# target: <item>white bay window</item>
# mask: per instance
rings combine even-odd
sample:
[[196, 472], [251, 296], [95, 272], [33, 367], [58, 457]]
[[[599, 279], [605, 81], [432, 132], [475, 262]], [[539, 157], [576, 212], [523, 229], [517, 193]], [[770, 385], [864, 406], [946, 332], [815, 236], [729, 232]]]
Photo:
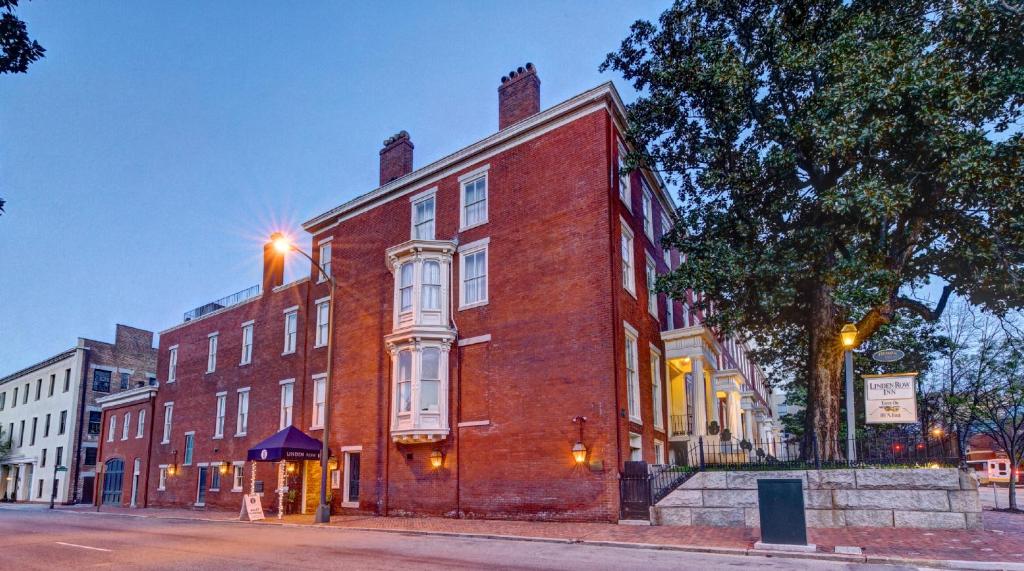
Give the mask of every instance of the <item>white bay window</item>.
[[449, 431], [447, 411], [449, 341], [432, 342], [419, 340], [392, 347], [393, 363], [393, 392], [394, 396], [393, 417], [391, 433], [393, 440], [400, 442], [436, 441], [445, 438]]

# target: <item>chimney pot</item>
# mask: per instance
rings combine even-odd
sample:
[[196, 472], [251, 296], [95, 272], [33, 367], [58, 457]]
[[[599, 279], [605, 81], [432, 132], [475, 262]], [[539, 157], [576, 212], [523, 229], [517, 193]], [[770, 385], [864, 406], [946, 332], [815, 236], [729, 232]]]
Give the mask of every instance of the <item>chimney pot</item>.
[[380, 153], [380, 186], [382, 186], [413, 171], [413, 152], [414, 146], [407, 131], [403, 130], [384, 141], [384, 146]]
[[501, 78], [501, 84], [498, 89], [499, 97], [499, 130], [540, 112], [540, 79], [536, 72], [536, 67], [531, 63], [526, 63]]

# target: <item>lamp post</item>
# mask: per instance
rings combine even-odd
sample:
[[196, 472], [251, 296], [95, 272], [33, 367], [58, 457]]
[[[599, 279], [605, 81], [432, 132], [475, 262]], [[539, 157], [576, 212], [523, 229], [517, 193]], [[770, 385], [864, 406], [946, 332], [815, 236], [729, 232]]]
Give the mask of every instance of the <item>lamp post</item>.
[[854, 464], [856, 460], [856, 447], [854, 401], [853, 374], [853, 349], [856, 344], [857, 334], [856, 326], [851, 323], [846, 323], [840, 333], [842, 343], [845, 349], [845, 387], [847, 431], [847, 458], [849, 464]]
[[286, 254], [291, 251], [297, 252], [311, 262], [317, 269], [319, 273], [329, 281], [330, 285], [328, 305], [327, 362], [325, 382], [322, 443], [321, 458], [321, 477], [320, 502], [315, 513], [314, 523], [330, 523], [330, 507], [327, 501], [328, 472], [329, 468], [328, 458], [329, 452], [328, 442], [329, 438], [329, 417], [332, 385], [332, 359], [334, 319], [334, 294], [337, 286], [334, 277], [324, 269], [322, 265], [314, 261], [311, 256], [299, 248], [282, 233], [276, 232], [270, 237], [275, 249], [282, 254]]

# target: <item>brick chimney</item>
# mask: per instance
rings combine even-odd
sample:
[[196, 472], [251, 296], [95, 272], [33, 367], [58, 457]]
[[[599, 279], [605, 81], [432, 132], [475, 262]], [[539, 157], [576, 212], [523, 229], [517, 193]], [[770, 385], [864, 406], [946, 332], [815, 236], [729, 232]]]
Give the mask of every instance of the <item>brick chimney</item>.
[[527, 63], [524, 67], [520, 67], [501, 78], [501, 84], [498, 89], [499, 99], [499, 130], [540, 112], [540, 80], [537, 74], [535, 66], [531, 63]]
[[414, 146], [411, 141], [409, 134], [404, 130], [384, 141], [384, 146], [380, 153], [380, 185], [382, 186], [413, 171], [413, 152]]
[[264, 245], [263, 260], [263, 275], [261, 287], [261, 291], [265, 294], [270, 292], [274, 288], [284, 284], [284, 276], [285, 254], [278, 252], [274, 246], [274, 240], [282, 236], [280, 232], [276, 232], [271, 235], [270, 240]]

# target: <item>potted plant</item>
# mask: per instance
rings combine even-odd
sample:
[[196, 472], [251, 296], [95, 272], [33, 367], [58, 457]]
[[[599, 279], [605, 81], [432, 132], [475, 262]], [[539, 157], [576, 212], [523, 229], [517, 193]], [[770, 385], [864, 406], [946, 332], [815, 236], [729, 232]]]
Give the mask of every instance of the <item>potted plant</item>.
[[745, 439], [741, 440], [740, 445], [741, 449], [748, 452], [752, 450], [753, 447], [751, 442]]
[[708, 425], [707, 430], [708, 434], [713, 436], [718, 435], [720, 431], [720, 427], [717, 421], [712, 420]]
[[723, 428], [721, 431], [721, 440], [726, 442], [730, 441], [732, 436], [729, 428]]

